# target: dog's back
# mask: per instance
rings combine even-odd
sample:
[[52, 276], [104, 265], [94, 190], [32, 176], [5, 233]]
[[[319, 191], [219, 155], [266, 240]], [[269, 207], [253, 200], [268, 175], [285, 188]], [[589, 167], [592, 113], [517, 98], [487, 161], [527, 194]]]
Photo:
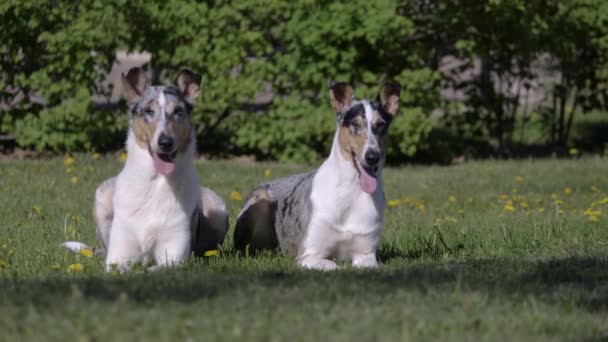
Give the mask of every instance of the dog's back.
[[251, 252], [255, 252], [266, 249], [272, 249], [279, 246], [283, 253], [290, 255], [296, 255], [310, 220], [312, 209], [310, 198], [312, 183], [316, 171], [295, 175], [262, 184], [248, 195], [244, 208], [238, 217], [235, 232], [235, 247], [239, 250], [244, 251], [248, 245]]

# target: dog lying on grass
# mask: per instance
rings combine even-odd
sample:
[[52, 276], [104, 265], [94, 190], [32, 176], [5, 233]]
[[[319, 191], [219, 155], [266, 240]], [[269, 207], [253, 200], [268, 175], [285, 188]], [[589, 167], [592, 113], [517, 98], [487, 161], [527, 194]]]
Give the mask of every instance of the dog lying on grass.
[[301, 267], [324, 270], [332, 270], [338, 267], [333, 259], [349, 259], [354, 267], [376, 267], [378, 263], [376, 253], [382, 229], [385, 198], [381, 174], [385, 158], [388, 128], [399, 109], [400, 86], [393, 84], [382, 85], [376, 100], [354, 100], [352, 86], [340, 82], [330, 88], [331, 105], [336, 115], [336, 130], [330, 155], [318, 169], [309, 173], [296, 175], [264, 184], [250, 193], [238, 218], [234, 235], [235, 246], [238, 250], [254, 252], [279, 247], [283, 253], [294, 256]]
[[[218, 195], [209, 189], [200, 186], [193, 162], [196, 147], [194, 127], [191, 116], [191, 111], [200, 90], [200, 76], [188, 70], [183, 70], [177, 75], [176, 86], [152, 86], [144, 71], [134, 67], [122, 78], [124, 91], [129, 103], [130, 113], [128, 136], [126, 145], [128, 154], [124, 168], [118, 176], [106, 180], [97, 188], [95, 196], [94, 215], [100, 247], [97, 251], [106, 255], [106, 270], [109, 271], [116, 267], [123, 272], [136, 262], [155, 263], [150, 269], [177, 265], [188, 259], [191, 253], [202, 255], [205, 251], [217, 248], [223, 241], [228, 228], [228, 213], [224, 203]], [[64, 247], [74, 251], [89, 247], [79, 242], [65, 242]]]

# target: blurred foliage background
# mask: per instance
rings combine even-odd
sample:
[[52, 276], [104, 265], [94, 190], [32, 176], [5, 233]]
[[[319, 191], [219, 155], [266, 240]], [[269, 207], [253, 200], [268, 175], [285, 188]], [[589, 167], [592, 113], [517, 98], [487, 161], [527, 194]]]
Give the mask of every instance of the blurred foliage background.
[[127, 122], [124, 102], [112, 98], [112, 85], [106, 79], [116, 61], [118, 51], [151, 53], [151, 60], [144, 65], [156, 82], [169, 82], [180, 68], [186, 66], [202, 74], [202, 94], [194, 112], [200, 152], [219, 157], [246, 155], [284, 161], [314, 162], [327, 154], [336, 124], [327, 99], [329, 80], [351, 81], [358, 97], [375, 97], [380, 83], [391, 79], [402, 84], [402, 111], [390, 131], [392, 141], [389, 160], [394, 163], [416, 161], [448, 163], [459, 157], [511, 157], [583, 151], [603, 155], [608, 142], [608, 2], [601, 0], [535, 0], [433, 1], [426, 0], [278, 1], [267, 0], [190, 2], [173, 0], [159, 1], [30, 1], [2, 0], [0, 10], [0, 145], [55, 152], [119, 150], [123, 144]]

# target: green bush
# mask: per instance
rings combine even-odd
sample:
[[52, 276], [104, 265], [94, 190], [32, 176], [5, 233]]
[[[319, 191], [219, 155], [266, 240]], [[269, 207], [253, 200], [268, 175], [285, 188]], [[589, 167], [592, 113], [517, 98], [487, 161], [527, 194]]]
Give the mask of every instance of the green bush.
[[[188, 66], [203, 75], [202, 94], [194, 115], [200, 126], [198, 131], [200, 144], [205, 150], [217, 153], [246, 153], [270, 159], [312, 161], [327, 153], [334, 129], [334, 121], [328, 100], [328, 81], [333, 80], [351, 81], [360, 95], [375, 96], [381, 79], [396, 79], [404, 85], [403, 114], [396, 122], [392, 134], [397, 143], [392, 156], [412, 155], [430, 127], [426, 115], [431, 108], [428, 94], [436, 93], [437, 74], [420, 62], [425, 57], [421, 50], [407, 45], [404, 39], [415, 32], [412, 22], [398, 14], [399, 3], [395, 1], [337, 3], [330, 1], [312, 2], [256, 1], [245, 2], [191, 3], [179, 1], [53, 2], [4, 1], [0, 6], [2, 70], [1, 89], [21, 89], [28, 94], [38, 93], [45, 101], [41, 106], [27, 99], [3, 115], [0, 131], [13, 133], [21, 146], [62, 151], [116, 148], [119, 133], [125, 126], [124, 114], [94, 108], [89, 101], [92, 94], [108, 95], [111, 90], [102, 88], [103, 75], [110, 70], [117, 49], [150, 51], [153, 57], [149, 67], [168, 80], [181, 66]], [[268, 103], [258, 103], [253, 99], [265, 89], [274, 95]], [[3, 100], [12, 100], [13, 93], [3, 92]]]
[[[50, 1], [19, 1], [7, 0], [0, 3], [0, 21], [2, 25], [0, 32], [0, 87], [2, 100], [12, 100], [14, 92], [8, 89], [16, 89], [26, 95], [21, 104], [10, 111], [2, 113], [0, 131], [8, 131], [16, 136], [17, 143], [22, 146], [58, 151], [89, 150], [106, 146], [120, 146], [111, 140], [118, 124], [113, 111], [92, 110], [91, 94], [108, 95], [112, 89], [105, 89], [102, 84], [105, 73], [109, 72], [115, 57], [115, 52], [127, 39], [125, 14], [121, 3]], [[43, 106], [37, 104], [31, 97], [42, 96]]]
[[[574, 106], [559, 105], [552, 109], [563, 131], [571, 121], [562, 109], [578, 106], [588, 111], [606, 104], [599, 99], [608, 98], [605, 80], [608, 33], [605, 15], [608, 7], [599, 0], [555, 0], [543, 3], [518, 0], [466, 2], [395, 1], [289, 1], [263, 0], [211, 2], [155, 1], [28, 1], [4, 0], [0, 4], [0, 101], [8, 104], [25, 94], [25, 98], [0, 115], [0, 132], [14, 135], [19, 145], [43, 150], [64, 151], [117, 149], [123, 142], [126, 117], [121, 104], [104, 109], [91, 104], [91, 95], [109, 96], [112, 89], [102, 86], [119, 50], [151, 52], [153, 60], [147, 65], [158, 82], [169, 82], [179, 68], [186, 66], [202, 74], [202, 92], [194, 113], [200, 150], [216, 155], [249, 154], [264, 159], [314, 161], [327, 154], [335, 125], [328, 101], [329, 80], [352, 82], [358, 97], [374, 97], [382, 80], [395, 80], [403, 86], [402, 112], [390, 132], [393, 141], [389, 157], [395, 162], [411, 157], [422, 147], [432, 151], [430, 112], [443, 107], [445, 121], [453, 125], [450, 135], [485, 141], [499, 151], [510, 142], [518, 115], [516, 100], [493, 90], [492, 76], [505, 80], [524, 75], [533, 79], [529, 64], [542, 53], [552, 53], [565, 76], [569, 75], [559, 98], [574, 102]], [[455, 75], [438, 72], [441, 59], [450, 55], [472, 63], [476, 57], [483, 61], [485, 74], [463, 82]], [[438, 91], [447, 84], [465, 91], [468, 97], [460, 106], [442, 103]], [[576, 73], [576, 64], [585, 63], [584, 72]], [[460, 108], [460, 112], [449, 112], [449, 108]], [[551, 34], [559, 28], [563, 35]]]

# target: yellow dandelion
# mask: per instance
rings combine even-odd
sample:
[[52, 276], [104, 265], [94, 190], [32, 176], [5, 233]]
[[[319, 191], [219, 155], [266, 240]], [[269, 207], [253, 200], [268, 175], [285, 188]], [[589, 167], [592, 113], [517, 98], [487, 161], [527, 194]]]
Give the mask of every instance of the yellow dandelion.
[[92, 154], [92, 159], [95, 160], [99, 160], [101, 156], [100, 153], [96, 152]]
[[83, 270], [83, 265], [79, 263], [76, 263], [69, 265], [67, 268], [68, 271], [73, 272], [78, 272]]
[[447, 222], [455, 223], [459, 221], [454, 217], [450, 216], [446, 216], [445, 219], [446, 223]]
[[264, 176], [266, 177], [270, 177], [271, 175], [271, 170], [269, 169], [265, 169], [264, 172]]
[[460, 211], [459, 209], [457, 213], [461, 215], [465, 214], [464, 213], [464, 209], [460, 209]]
[[599, 190], [600, 189], [596, 186], [595, 185], [591, 186], [591, 191], [594, 192], [598, 192]]
[[527, 202], [520, 202], [520, 207], [524, 209], [530, 208], [529, 207], [529, 206]]
[[79, 179], [77, 176], [72, 176], [70, 179], [71, 183], [74, 184], [78, 183]]
[[8, 268], [9, 265], [7, 261], [0, 259], [0, 269]]
[[82, 248], [84, 249], [80, 249], [80, 254], [84, 256], [89, 258], [93, 256], [94, 254], [93, 250], [92, 250], [88, 248]]
[[73, 165], [75, 163], [75, 159], [74, 158], [70, 156], [66, 156], [66, 158], [64, 160], [64, 165], [65, 167], [69, 167]]
[[516, 210], [512, 203], [513, 202], [508, 202], [503, 208], [504, 211], [510, 212], [514, 212]]
[[538, 212], [541, 213], [543, 213], [545, 210], [545, 208], [538, 208]]
[[607, 197], [605, 197], [601, 200], [597, 203], [601, 205], [608, 204], [608, 195]]
[[587, 208], [583, 213], [588, 216], [600, 216], [602, 215], [602, 211], [600, 210], [595, 210], [592, 208]]
[[456, 197], [452, 195], [451, 194], [448, 198], [448, 201], [451, 203], [455, 203], [456, 201]]
[[58, 264], [53, 264], [52, 266], [51, 264], [51, 269], [56, 270], [58, 270], [62, 267]]
[[127, 153], [125, 152], [121, 152], [120, 157], [119, 155], [119, 159], [121, 162], [125, 162], [127, 158]]
[[409, 206], [414, 206], [416, 202], [415, 198], [408, 196], [403, 199], [404, 203], [405, 203]]
[[434, 220], [434, 224], [440, 224], [444, 221], [440, 218], [435, 218]]
[[516, 176], [515, 179], [516, 182], [520, 183], [524, 181], [524, 178], [521, 176]]
[[421, 202], [417, 204], [416, 207], [418, 209], [423, 213], [425, 213], [426, 210], [425, 205], [425, 204]]
[[75, 170], [76, 169], [72, 166], [70, 166], [66, 168], [65, 172], [68, 174], [70, 174], [74, 172]]
[[551, 196], [552, 199], [555, 200], [558, 198], [558, 195], [554, 193], [552, 193]]
[[240, 192], [236, 191], [232, 191], [230, 194], [230, 199], [236, 201], [242, 201], [242, 197]]
[[572, 156], [574, 156], [578, 155], [579, 152], [578, 149], [574, 148], [570, 148], [569, 150], [569, 154]]
[[566, 195], [570, 195], [572, 193], [572, 189], [570, 187], [566, 187], [564, 190], [564, 194]]
[[500, 195], [501, 200], [505, 201], [509, 200], [510, 197], [508, 195], [504, 194]]
[[388, 206], [390, 207], [394, 207], [398, 206], [400, 202], [399, 201], [399, 200], [394, 199], [396, 200], [389, 200], [387, 203]]
[[214, 256], [215, 257], [219, 256], [219, 254], [218, 250], [209, 250], [204, 253], [205, 258], [206, 257], [210, 257]]
[[41, 213], [41, 207], [37, 206], [33, 206], [31, 209], [31, 213], [34, 215], [37, 215]]
[[597, 222], [599, 221], [599, 217], [597, 216], [589, 216], [588, 219], [590, 222]]

